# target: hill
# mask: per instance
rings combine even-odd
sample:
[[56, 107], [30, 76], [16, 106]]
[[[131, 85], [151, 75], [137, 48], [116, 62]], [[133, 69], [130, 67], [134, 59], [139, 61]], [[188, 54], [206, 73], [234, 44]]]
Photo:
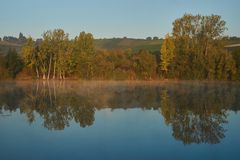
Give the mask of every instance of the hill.
[[[141, 49], [146, 49], [151, 51], [152, 52], [158, 51], [160, 50], [163, 39], [153, 40], [140, 39], [126, 38], [111, 38], [107, 39], [95, 39], [94, 42], [95, 45], [98, 50], [98, 48], [111, 50], [118, 49], [131, 49], [135, 52], [139, 51]], [[22, 46], [23, 46], [23, 43], [20, 43], [8, 41], [2, 41], [4, 40], [0, 41], [0, 55], [5, 55], [10, 48], [15, 49], [19, 52], [20, 51]], [[240, 38], [238, 37], [230, 37], [225, 39], [225, 42], [227, 45], [232, 44], [240, 43]]]
[[0, 55], [6, 55], [9, 49], [16, 49], [17, 52], [20, 52], [21, 48], [23, 44], [11, 43], [13, 42], [0, 41]]
[[27, 40], [27, 39], [20, 31], [18, 39], [17, 37], [9, 36], [4, 36], [2, 40], [0, 37], [0, 55], [5, 55], [8, 51], [10, 49], [16, 49], [17, 52], [19, 52], [24, 43], [25, 44]]
[[149, 40], [141, 39], [123, 38], [114, 38], [110, 39], [97, 39], [94, 41], [95, 43], [96, 48], [110, 49], [129, 49], [129, 48], [133, 50], [133, 51], [137, 51], [141, 49], [147, 49], [153, 52], [155, 51], [159, 51], [163, 40], [162, 39], [156, 40]]
[[[156, 40], [135, 39], [130, 38], [113, 38], [109, 39], [95, 39], [94, 41], [96, 48], [107, 49], [111, 50], [116, 49], [131, 49], [134, 51], [138, 51], [141, 49], [147, 49], [153, 52], [155, 51], [159, 51], [163, 40], [162, 39]], [[23, 44], [16, 43], [4, 41], [0, 41], [0, 54], [5, 55], [10, 48], [14, 48], [15, 49], [19, 52], [20, 51]]]

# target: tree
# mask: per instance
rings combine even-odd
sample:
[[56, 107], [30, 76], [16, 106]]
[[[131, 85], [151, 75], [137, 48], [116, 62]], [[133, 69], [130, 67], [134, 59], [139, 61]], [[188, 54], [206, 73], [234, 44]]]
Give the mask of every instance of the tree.
[[20, 58], [15, 49], [9, 49], [9, 50], [5, 58], [6, 60], [6, 68], [7, 68], [9, 73], [12, 78], [15, 78], [17, 74], [21, 71], [23, 67], [23, 63]]
[[147, 37], [146, 40], [152, 40], [152, 37]]
[[237, 73], [236, 74], [238, 80], [240, 80], [240, 49], [236, 49], [238, 50], [233, 50], [235, 51], [231, 52], [231, 54], [236, 64]]
[[113, 63], [113, 71], [112, 78], [118, 80], [132, 79], [136, 79], [136, 75], [134, 66], [133, 57], [134, 54], [132, 50], [130, 49], [125, 50], [119, 49], [117, 50], [115, 50], [109, 53], [112, 54], [107, 58], [109, 61]]
[[[150, 53], [148, 50], [141, 50], [135, 53], [130, 49], [125, 50], [121, 49], [104, 50], [95, 48], [93, 34], [82, 32], [74, 39], [70, 40], [67, 33], [60, 29], [50, 30], [43, 33], [43, 37], [35, 42], [31, 37], [28, 38], [21, 51], [22, 55], [21, 57], [26, 68], [30, 68], [32, 70], [23, 70], [29, 72], [34, 71], [38, 77], [40, 76], [44, 79], [57, 78], [64, 79], [68, 76], [78, 76], [84, 79], [150, 79], [156, 76], [156, 72], [161, 73], [169, 78], [190, 79], [229, 80], [234, 80], [240, 72], [237, 54], [230, 54], [224, 48], [224, 41], [227, 38], [222, 38], [223, 33], [226, 28], [225, 23], [220, 16], [215, 15], [207, 16], [185, 14], [184, 16], [174, 21], [173, 26], [172, 37], [167, 34], [159, 52]], [[9, 53], [4, 59], [5, 66], [2, 72], [6, 71], [14, 78], [19, 71], [21, 60], [17, 54]], [[16, 37], [4, 37], [4, 40], [15, 42]], [[20, 33], [16, 43], [19, 43], [18, 39], [24, 40], [24, 35]], [[154, 36], [153, 40], [157, 40], [159, 38]], [[149, 36], [147, 40], [152, 40]], [[119, 39], [114, 39], [118, 41]]]
[[78, 37], [75, 38], [75, 52], [77, 52], [81, 54], [85, 53], [88, 54], [93, 54], [94, 52], [94, 39], [92, 34], [90, 33], [81, 32]]
[[160, 65], [161, 70], [165, 73], [167, 73], [169, 66], [172, 62], [175, 55], [174, 56], [174, 51], [175, 47], [174, 43], [172, 39], [169, 35], [168, 33], [165, 37], [165, 40], [163, 42], [160, 53], [161, 53], [161, 58], [160, 56], [161, 63], [161, 67]]
[[41, 54], [39, 55], [41, 55], [43, 59], [42, 64], [42, 68], [44, 68], [43, 71], [44, 72], [43, 75], [43, 79], [46, 79], [46, 73], [47, 75], [47, 79], [50, 79], [50, 73], [51, 71], [53, 58], [54, 54], [53, 47], [54, 47], [51, 40], [52, 36], [52, 32], [50, 31], [46, 31], [48, 32], [44, 32], [42, 36], [43, 36], [43, 40], [41, 44], [40, 45], [40, 50]]
[[151, 78], [155, 76], [157, 66], [155, 56], [151, 54], [150, 54], [148, 50], [141, 50], [136, 54], [134, 55], [133, 60], [136, 73], [138, 77], [138, 78], [143, 79], [153, 79]]
[[[50, 79], [51, 75], [54, 80], [58, 74], [60, 80], [65, 78], [65, 73], [67, 68], [66, 63], [67, 65], [67, 60], [65, 55], [67, 54], [68, 42], [68, 34], [65, 34], [63, 30], [61, 29], [56, 29], [52, 31], [43, 32], [43, 39], [39, 47], [39, 57], [40, 67], [43, 77], [43, 79]], [[53, 67], [53, 72], [52, 70]]]
[[0, 74], [1, 72], [0, 76], [0, 80], [3, 79], [9, 78], [9, 73], [6, 67], [5, 57], [4, 57], [0, 55]]
[[74, 43], [74, 48], [73, 53], [76, 60], [76, 69], [78, 73], [78, 77], [79, 76], [82, 78], [84, 78], [91, 79], [93, 75], [93, 69], [94, 63], [93, 61], [95, 52], [94, 43], [94, 39], [92, 34], [90, 33], [81, 32], [78, 37], [75, 38]]
[[26, 44], [23, 47], [21, 51], [21, 55], [24, 63], [26, 67], [30, 68], [31, 69], [35, 69], [35, 71], [38, 79], [39, 77], [39, 64], [38, 60], [39, 61], [37, 49], [35, 46], [35, 42], [33, 41], [32, 37], [29, 37], [27, 40]]
[[49, 54], [48, 53], [49, 51], [48, 44], [45, 40], [45, 43], [41, 43], [41, 45], [39, 47], [38, 53], [39, 57], [38, 55], [38, 60], [40, 64], [40, 68], [39, 66], [42, 75], [42, 79], [45, 80], [47, 77], [48, 65], [49, 61], [48, 60], [49, 56], [48, 58]]
[[[66, 66], [63, 64], [66, 64], [65, 56], [68, 46], [68, 34], [65, 33], [64, 30], [60, 29], [57, 29], [52, 32], [51, 43], [52, 51], [51, 51], [53, 56], [54, 66], [53, 79], [55, 79], [56, 75], [56, 71], [59, 76], [60, 79], [65, 79], [65, 70]], [[49, 66], [51, 66], [50, 63]], [[50, 71], [49, 72], [50, 74]]]
[[23, 37], [23, 35], [20, 31], [19, 38], [18, 39], [19, 43], [23, 44], [26, 43], [27, 39], [24, 35]]
[[[175, 48], [176, 57], [174, 59], [174, 66], [171, 71], [175, 77], [183, 79], [219, 79], [219, 77], [224, 77], [233, 78], [235, 71], [234, 67], [228, 67], [234, 65], [222, 65], [223, 69], [218, 70], [219, 66], [219, 57], [226, 57], [224, 46], [222, 43], [222, 35], [226, 29], [225, 25], [226, 23], [221, 17], [217, 15], [205, 16], [198, 15], [194, 16], [190, 14], [185, 14], [182, 18], [176, 19], [173, 24], [173, 36]], [[232, 57], [227, 56], [228, 61], [232, 62]], [[226, 58], [225, 60], [220, 60], [225, 62]], [[231, 73], [231, 76], [228, 74]]]
[[4, 36], [3, 39], [3, 41], [5, 41], [13, 43], [18, 43], [18, 38], [10, 36]]
[[112, 53], [106, 50], [98, 49], [92, 58], [92, 67], [93, 73], [92, 77], [96, 79], [109, 79], [113, 77], [114, 65], [113, 61], [111, 59], [111, 55]]

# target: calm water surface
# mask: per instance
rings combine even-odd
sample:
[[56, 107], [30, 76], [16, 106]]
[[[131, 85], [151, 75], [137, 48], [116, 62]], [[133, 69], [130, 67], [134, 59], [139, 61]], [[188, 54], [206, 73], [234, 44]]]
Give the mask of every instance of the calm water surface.
[[147, 82], [139, 83], [125, 82], [9, 82], [0, 82], [0, 160], [28, 159], [57, 159], [61, 160], [80, 159], [95, 160], [104, 159], [122, 159], [126, 160], [157, 159], [172, 160], [176, 159], [191, 160], [209, 160], [213, 159], [240, 160], [240, 85], [236, 84], [222, 83], [199, 83], [193, 82], [169, 83]]

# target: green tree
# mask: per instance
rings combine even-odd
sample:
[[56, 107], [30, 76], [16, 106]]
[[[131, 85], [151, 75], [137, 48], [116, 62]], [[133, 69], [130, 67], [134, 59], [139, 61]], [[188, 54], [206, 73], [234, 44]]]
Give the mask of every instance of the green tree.
[[64, 64], [66, 64], [66, 59], [64, 58], [68, 47], [68, 34], [65, 33], [64, 30], [60, 29], [57, 29], [53, 31], [51, 39], [52, 40], [52, 44], [54, 59], [54, 66], [53, 79], [55, 79], [56, 75], [56, 71], [59, 76], [60, 79], [64, 79], [65, 77], [65, 69], [68, 67]]
[[20, 31], [18, 41], [23, 44], [26, 43], [27, 39], [24, 35], [23, 37], [23, 35]]
[[146, 40], [152, 40], [152, 37], [147, 37]]
[[236, 75], [237, 79], [240, 80], [240, 49], [236, 49], [238, 50], [235, 50], [232, 52], [231, 53], [234, 60], [236, 64], [236, 70], [237, 68]]
[[0, 74], [1, 72], [0, 76], [0, 80], [9, 78], [9, 73], [6, 67], [5, 57], [0, 55]]
[[[176, 19], [173, 24], [173, 36], [175, 48], [176, 57], [174, 59], [174, 66], [171, 71], [176, 78], [185, 79], [227, 79], [234, 79], [235, 70], [232, 57], [226, 55], [224, 47], [222, 44], [222, 35], [226, 29], [225, 25], [226, 23], [221, 17], [217, 15], [205, 16], [198, 15], [194, 16], [190, 14], [185, 14], [182, 18]], [[220, 56], [223, 59], [219, 59]], [[230, 62], [225, 62], [228, 60]]]
[[38, 79], [39, 77], [39, 63], [37, 48], [35, 47], [35, 43], [32, 38], [33, 37], [29, 37], [27, 40], [26, 44], [23, 47], [21, 51], [21, 55], [24, 63], [25, 65], [25, 67], [27, 67], [31, 69], [34, 69], [36, 73]]
[[131, 79], [136, 79], [136, 75], [134, 65], [133, 59], [133, 55], [134, 55], [131, 49], [124, 50], [120, 49], [119, 50], [115, 50], [110, 53], [111, 54], [108, 58], [113, 64], [113, 69], [114, 67], [113, 74], [112, 78], [118, 80]]
[[84, 78], [90, 79], [93, 77], [93, 73], [94, 59], [95, 54], [94, 41], [93, 35], [90, 33], [81, 32], [78, 37], [75, 38], [74, 42], [74, 46], [73, 55], [75, 58], [75, 62], [72, 63], [76, 63], [76, 67], [77, 73], [79, 77]]
[[6, 56], [5, 55], [6, 63], [6, 68], [7, 68], [9, 73], [12, 78], [15, 78], [17, 74], [21, 71], [23, 67], [23, 63], [19, 55], [18, 55], [16, 50], [14, 49], [9, 49], [9, 50]]
[[37, 51], [39, 51], [38, 53], [39, 57], [38, 55], [38, 60], [40, 64], [40, 68], [39, 66], [42, 75], [42, 79], [45, 80], [47, 78], [48, 64], [48, 43], [44, 42], [46, 43], [41, 43], [38, 49], [40, 49]]
[[39, 57], [40, 67], [43, 77], [43, 79], [50, 79], [51, 75], [54, 80], [58, 74], [60, 80], [65, 78], [65, 73], [67, 70], [68, 66], [67, 65], [66, 67], [68, 58], [66, 58], [67, 50], [69, 44], [68, 35], [61, 29], [56, 29], [52, 31], [50, 30], [48, 31], [43, 33], [43, 40], [40, 45], [39, 48]]
[[138, 77], [138, 78], [143, 79], [151, 79], [155, 76], [157, 67], [156, 60], [154, 55], [150, 54], [148, 50], [141, 50], [136, 54], [134, 55], [133, 60], [134, 65], [136, 73]]
[[[52, 39], [51, 41], [52, 36], [52, 32], [50, 31], [48, 31], [43, 33], [43, 40], [41, 44], [40, 45], [40, 51], [42, 56], [44, 56], [41, 58], [44, 58], [43, 61], [42, 65], [43, 69], [43, 79], [47, 78], [48, 80], [50, 77], [50, 76], [52, 65], [53, 58], [54, 54], [53, 47], [55, 47], [53, 43], [52, 45]], [[46, 76], [48, 77], [45, 77]]]
[[93, 54], [95, 50], [94, 47], [94, 39], [92, 34], [90, 33], [81, 32], [78, 37], [75, 38], [75, 52], [81, 53], [82, 54], [84, 53], [89, 54]]

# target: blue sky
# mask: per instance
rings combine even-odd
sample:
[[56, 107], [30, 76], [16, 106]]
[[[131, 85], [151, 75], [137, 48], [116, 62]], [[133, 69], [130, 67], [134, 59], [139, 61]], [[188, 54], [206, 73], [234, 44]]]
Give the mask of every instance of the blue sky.
[[97, 38], [121, 37], [144, 38], [148, 36], [154, 36], [163, 37], [167, 32], [171, 32], [172, 26], [172, 22], [177, 18], [181, 17], [185, 13], [200, 14], [204, 15], [217, 14], [222, 16], [222, 17], [227, 23], [228, 30], [225, 34], [240, 36], [240, 0], [0, 0], [0, 37], [7, 35], [18, 36], [20, 31], [26, 36], [30, 35], [35, 38], [39, 38], [43, 32], [50, 29], [61, 28], [71, 35], [69, 37], [74, 37], [82, 31], [91, 32]]

